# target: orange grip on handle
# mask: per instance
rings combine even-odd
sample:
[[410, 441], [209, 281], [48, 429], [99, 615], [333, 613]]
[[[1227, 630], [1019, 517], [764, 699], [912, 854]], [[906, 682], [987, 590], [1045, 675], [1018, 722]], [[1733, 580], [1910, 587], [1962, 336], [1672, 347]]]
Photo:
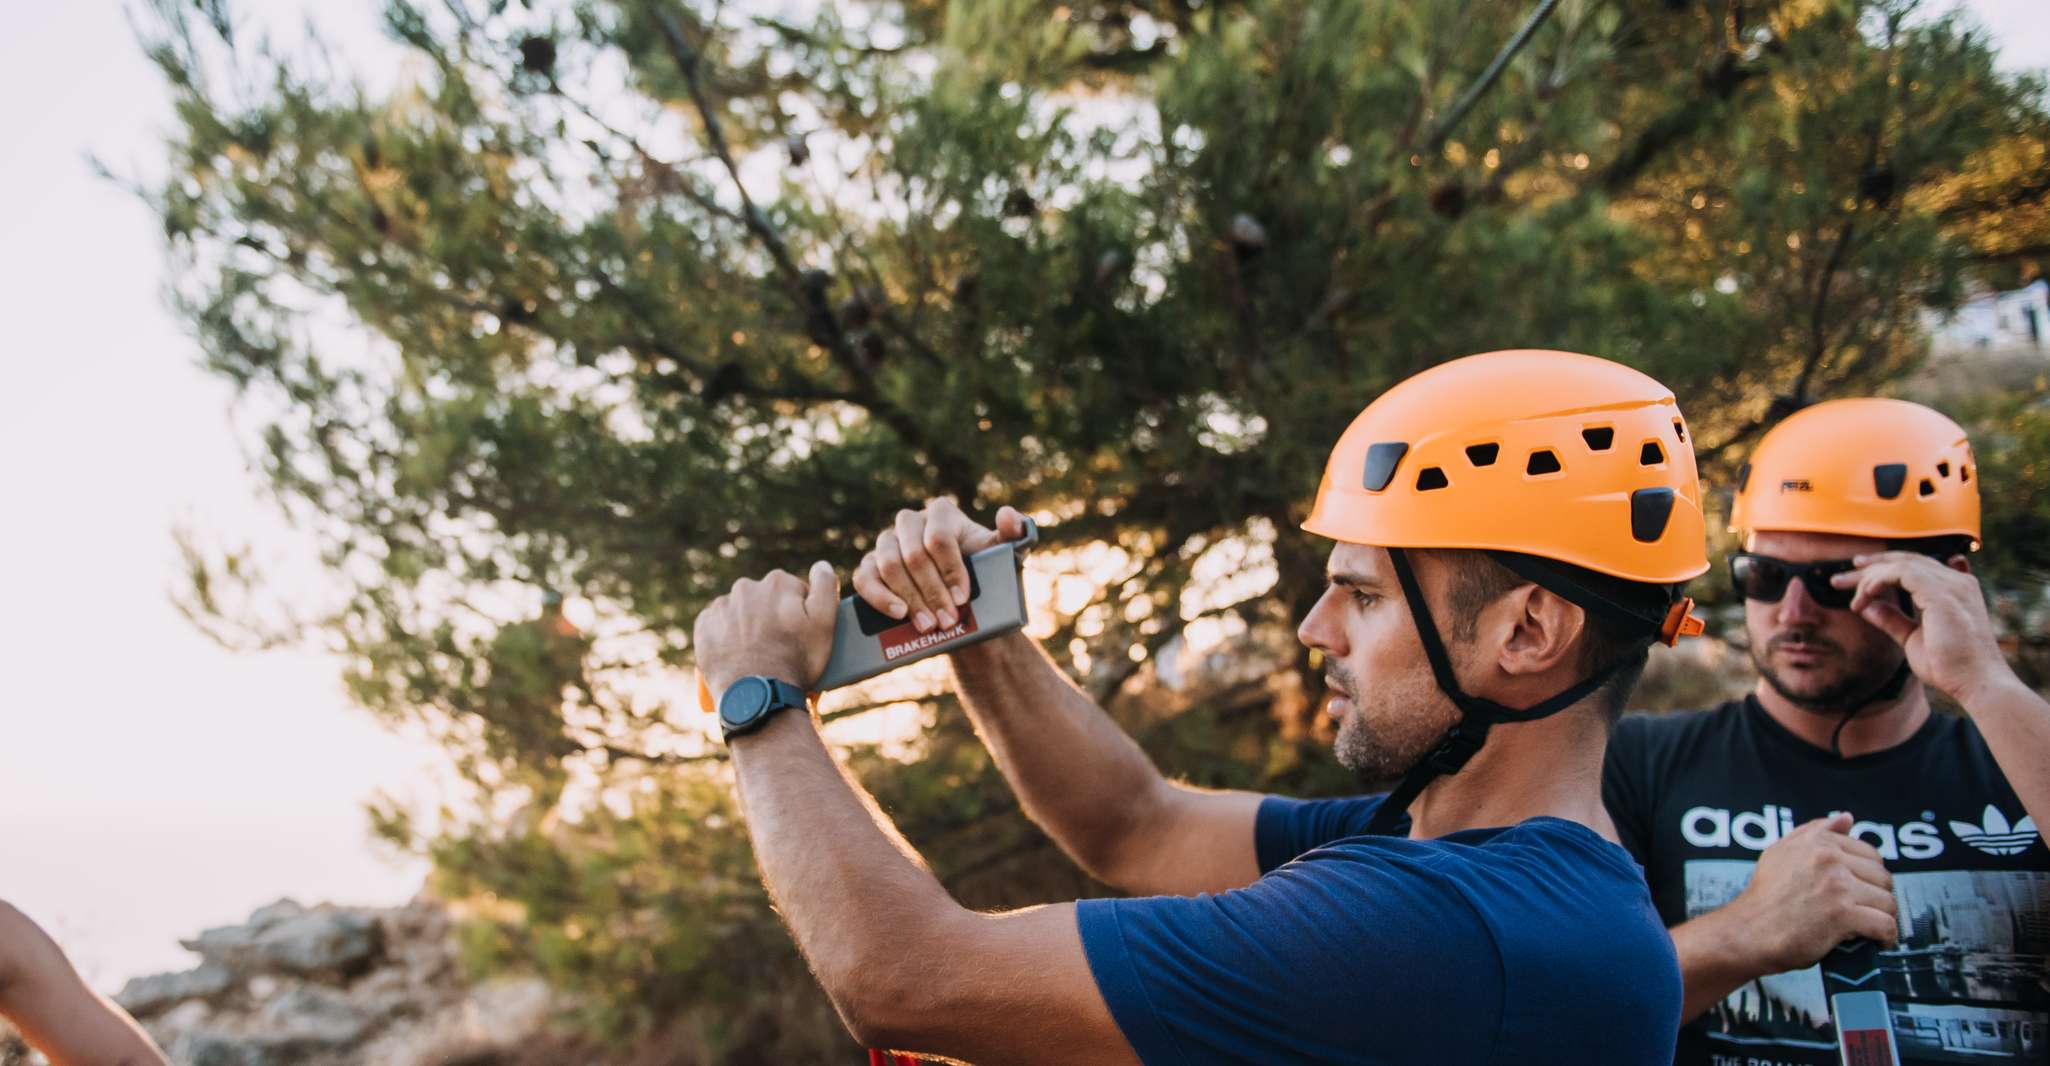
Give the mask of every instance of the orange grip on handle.
[[702, 673], [696, 674], [698, 701], [702, 710], [708, 713], [717, 714], [717, 708], [712, 694]]

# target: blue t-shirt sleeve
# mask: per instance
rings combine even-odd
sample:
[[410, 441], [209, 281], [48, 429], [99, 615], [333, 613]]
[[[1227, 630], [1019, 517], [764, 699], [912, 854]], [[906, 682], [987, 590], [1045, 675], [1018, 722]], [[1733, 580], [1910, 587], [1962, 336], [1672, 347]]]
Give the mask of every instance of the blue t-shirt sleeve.
[[1263, 875], [1311, 850], [1340, 839], [1364, 834], [1368, 822], [1384, 796], [1371, 796], [1308, 800], [1276, 796], [1265, 797], [1257, 811], [1255, 830], [1256, 860]]
[[1402, 855], [1350, 848], [1327, 851], [1264, 877], [1247, 888], [1210, 896], [1081, 900], [1077, 919], [1091, 971], [1119, 1027], [1146, 1066], [1188, 1066], [1216, 1062], [1355, 1062], [1365, 1047], [1387, 1053], [1381, 1061], [1420, 1061], [1406, 1051], [1444, 1061], [1484, 1061], [1496, 1035], [1461, 1019], [1500, 1018], [1503, 976], [1494, 938], [1464, 894], [1433, 873], [1427, 857]]

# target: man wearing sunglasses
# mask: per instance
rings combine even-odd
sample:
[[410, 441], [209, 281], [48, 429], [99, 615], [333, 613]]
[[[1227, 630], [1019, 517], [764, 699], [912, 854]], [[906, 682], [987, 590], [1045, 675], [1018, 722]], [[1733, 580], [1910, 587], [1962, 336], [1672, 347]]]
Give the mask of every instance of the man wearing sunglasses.
[[[1626, 718], [1615, 731], [1604, 770], [1604, 794], [1624, 845], [1639, 859], [1681, 959], [1686, 995], [1677, 1062], [1691, 1064], [1826, 1064], [1840, 1059], [1823, 969], [1883, 1000], [1901, 1062], [2047, 1061], [2050, 1051], [2050, 858], [2037, 827], [2050, 817], [2050, 706], [2014, 676], [1996, 643], [1978, 584], [1964, 560], [1980, 541], [1978, 470], [1963, 430], [1939, 412], [1900, 400], [1862, 399], [1823, 403], [1794, 415], [1768, 433], [1741, 474], [1730, 527], [1744, 539], [1729, 561], [1759, 679], [1751, 695], [1708, 711]], [[1931, 711], [1932, 687], [1962, 706], [1963, 716]]]

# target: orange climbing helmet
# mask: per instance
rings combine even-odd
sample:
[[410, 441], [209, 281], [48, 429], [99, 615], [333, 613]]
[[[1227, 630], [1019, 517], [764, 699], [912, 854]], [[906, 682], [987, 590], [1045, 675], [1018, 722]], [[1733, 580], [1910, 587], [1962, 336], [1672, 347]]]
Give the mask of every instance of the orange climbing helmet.
[[1829, 533], [1899, 540], [1947, 536], [1967, 537], [1976, 551], [1981, 532], [1978, 472], [1969, 440], [1961, 427], [1945, 415], [1919, 404], [1895, 399], [1863, 398], [1828, 401], [1797, 411], [1767, 432], [1740, 473], [1729, 526], [1731, 532], [1778, 531]]
[[1428, 369], [1390, 388], [1355, 418], [1333, 451], [1305, 530], [1334, 540], [1384, 547], [1481, 549], [1527, 554], [1640, 583], [1684, 583], [1708, 570], [1696, 464], [1683, 418], [1671, 391], [1637, 370], [1603, 359], [1560, 351], [1512, 350], [1469, 356]]
[[[1494, 725], [1535, 721], [1574, 706], [1638, 663], [1650, 645], [1703, 631], [1678, 586], [1708, 570], [1696, 465], [1684, 422], [1671, 391], [1640, 372], [1607, 360], [1558, 351], [1514, 350], [1469, 356], [1421, 372], [1386, 391], [1354, 419], [1332, 452], [1305, 530], [1340, 541], [1386, 548], [1437, 685], [1463, 713], [1432, 750], [1410, 770], [1370, 818], [1366, 833], [1396, 833], [1410, 804], [1435, 778], [1457, 772], [1481, 749]], [[1564, 690], [1526, 707], [1512, 707], [1463, 691], [1409, 556], [1411, 549], [1480, 549], [1505, 568], [1635, 633], [1634, 644]]]

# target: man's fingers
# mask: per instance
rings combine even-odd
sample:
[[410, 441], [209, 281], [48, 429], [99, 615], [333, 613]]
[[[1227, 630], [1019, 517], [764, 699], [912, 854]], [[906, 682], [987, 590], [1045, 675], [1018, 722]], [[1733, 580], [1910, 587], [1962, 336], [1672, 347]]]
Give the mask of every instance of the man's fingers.
[[820, 560], [813, 564], [808, 575], [809, 585], [805, 600], [806, 613], [815, 621], [830, 621], [837, 615], [839, 596], [839, 583], [837, 575], [830, 563]]
[[1849, 916], [1851, 928], [1860, 936], [1874, 941], [1887, 948], [1894, 947], [1898, 938], [1898, 920], [1891, 912], [1864, 906], [1853, 907]]
[[1889, 915], [1897, 916], [1898, 910], [1897, 901], [1890, 890], [1862, 881], [1857, 881], [1850, 894], [1850, 900], [1858, 906], [1880, 911]]
[[927, 523], [925, 529], [925, 548], [937, 570], [951, 604], [956, 607], [967, 604], [971, 590], [967, 567], [955, 529], [956, 525], [966, 525], [965, 519], [959, 519], [957, 511], [955, 521], [947, 521], [937, 518]]
[[1849, 812], [1838, 812], [1801, 823], [1789, 836], [1805, 833], [1827, 832], [1841, 835], [1847, 833], [1853, 823], [1853, 818]]
[[1000, 508], [995, 517], [995, 528], [1000, 540], [1006, 542], [1022, 539], [1025, 531], [1025, 516], [1014, 507], [1005, 506]]
[[1876, 600], [1854, 608], [1863, 619], [1889, 636], [1895, 643], [1904, 645], [1919, 627], [1919, 622], [1909, 617], [1894, 603], [1883, 600]]
[[863, 557], [852, 578], [852, 584], [857, 594], [872, 607], [893, 618], [901, 619], [907, 614], [908, 605], [890, 589], [879, 574], [875, 556], [871, 553]]
[[1847, 857], [1842, 860], [1846, 869], [1862, 883], [1890, 893], [1893, 881], [1892, 873], [1879, 861], [1857, 857]]
[[909, 597], [916, 612], [914, 619], [917, 629], [922, 632], [932, 629], [936, 624], [951, 628], [955, 619], [954, 602], [927, 547], [925, 515], [921, 512], [907, 509], [898, 512], [895, 528], [897, 544], [913, 587]]
[[1848, 835], [1848, 823], [1846, 831], [1837, 837], [1840, 848], [1849, 855], [1876, 863], [1883, 863], [1883, 856], [1872, 844], [1860, 838]]
[[901, 619], [909, 617], [919, 602], [916, 587], [909, 574], [894, 531], [886, 531], [879, 536], [869, 557], [875, 561], [878, 575], [885, 587], [898, 600], [899, 608], [892, 616]]

